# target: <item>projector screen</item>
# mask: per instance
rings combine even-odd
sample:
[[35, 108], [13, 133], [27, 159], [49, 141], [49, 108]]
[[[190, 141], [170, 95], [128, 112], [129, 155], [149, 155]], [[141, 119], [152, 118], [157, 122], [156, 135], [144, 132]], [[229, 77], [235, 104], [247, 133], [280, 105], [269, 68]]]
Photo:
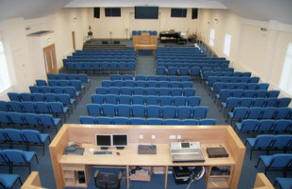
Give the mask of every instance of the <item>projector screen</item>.
[[158, 19], [158, 7], [135, 7], [135, 19]]

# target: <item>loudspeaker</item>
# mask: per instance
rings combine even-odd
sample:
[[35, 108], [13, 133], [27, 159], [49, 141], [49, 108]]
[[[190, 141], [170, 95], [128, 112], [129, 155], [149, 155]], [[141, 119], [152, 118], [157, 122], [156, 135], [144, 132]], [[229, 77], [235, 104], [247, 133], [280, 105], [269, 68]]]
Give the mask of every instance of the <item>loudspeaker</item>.
[[99, 7], [95, 7], [94, 10], [94, 17], [96, 18], [100, 18], [100, 8]]
[[198, 9], [197, 8], [193, 8], [192, 11], [192, 19], [197, 19], [198, 17]]

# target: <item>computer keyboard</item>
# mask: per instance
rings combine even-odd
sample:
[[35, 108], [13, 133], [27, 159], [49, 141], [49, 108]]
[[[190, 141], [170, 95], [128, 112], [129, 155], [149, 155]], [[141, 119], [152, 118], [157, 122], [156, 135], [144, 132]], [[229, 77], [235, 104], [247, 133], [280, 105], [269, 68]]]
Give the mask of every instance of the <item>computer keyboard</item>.
[[138, 154], [156, 154], [157, 152], [156, 145], [138, 145]]
[[111, 155], [112, 153], [112, 151], [96, 151], [95, 150], [94, 155]]

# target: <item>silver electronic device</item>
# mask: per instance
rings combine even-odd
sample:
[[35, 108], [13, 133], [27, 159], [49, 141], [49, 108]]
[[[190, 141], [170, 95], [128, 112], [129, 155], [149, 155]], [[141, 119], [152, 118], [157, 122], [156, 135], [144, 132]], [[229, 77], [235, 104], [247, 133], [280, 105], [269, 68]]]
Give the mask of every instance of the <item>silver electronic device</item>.
[[201, 151], [200, 142], [171, 142], [170, 145], [170, 152], [172, 159], [172, 160], [174, 163], [185, 162], [204, 162], [205, 160], [203, 155]]

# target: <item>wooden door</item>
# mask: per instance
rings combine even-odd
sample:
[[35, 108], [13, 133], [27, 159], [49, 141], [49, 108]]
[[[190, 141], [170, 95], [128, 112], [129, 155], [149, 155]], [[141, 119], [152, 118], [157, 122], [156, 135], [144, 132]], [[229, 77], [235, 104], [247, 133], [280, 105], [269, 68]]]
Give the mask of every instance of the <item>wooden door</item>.
[[75, 33], [76, 32], [72, 31], [72, 39], [73, 49], [76, 50], [75, 37]]
[[53, 44], [44, 48], [43, 49], [44, 58], [44, 62], [46, 70], [46, 73], [58, 73], [57, 61], [56, 58], [55, 45]]

